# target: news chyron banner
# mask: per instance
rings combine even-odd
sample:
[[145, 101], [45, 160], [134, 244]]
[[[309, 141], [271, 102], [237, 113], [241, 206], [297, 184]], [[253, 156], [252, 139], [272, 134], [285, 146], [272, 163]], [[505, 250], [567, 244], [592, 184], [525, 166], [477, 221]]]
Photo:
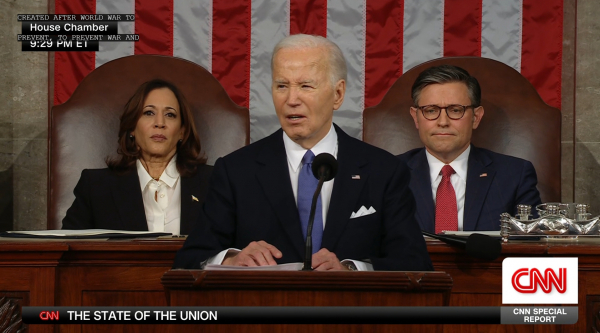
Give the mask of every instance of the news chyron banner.
[[99, 42], [112, 42], [139, 41], [139, 34], [118, 34], [118, 21], [135, 21], [135, 15], [129, 14], [96, 14], [92, 15], [80, 14], [59, 15], [55, 14], [19, 14], [16, 19], [21, 22], [21, 34], [17, 34], [17, 41], [21, 42], [23, 51], [99, 51]]
[[504, 259], [502, 266], [502, 304], [523, 304], [529, 306], [503, 306], [501, 310], [501, 324], [573, 324], [577, 322], [578, 314], [578, 306], [566, 306], [570, 304], [578, 305], [578, 258], [508, 258]]
[[159, 307], [70, 307], [37, 306], [31, 307], [23, 306], [22, 311], [22, 323], [31, 324], [343, 324], [347, 325], [356, 324], [500, 324], [500, 307], [473, 307], [427, 306], [302, 306], [262, 306], [248, 307], [244, 306], [184, 307], [173, 306]]

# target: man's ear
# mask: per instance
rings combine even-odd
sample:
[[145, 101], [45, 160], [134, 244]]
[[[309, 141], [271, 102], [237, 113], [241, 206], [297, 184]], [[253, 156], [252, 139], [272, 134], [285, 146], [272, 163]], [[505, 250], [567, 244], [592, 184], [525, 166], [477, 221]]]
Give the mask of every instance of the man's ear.
[[417, 113], [418, 109], [413, 107], [410, 107], [410, 113], [414, 121], [416, 129], [419, 129], [418, 120], [417, 116], [418, 117]]
[[336, 110], [340, 108], [343, 103], [345, 95], [346, 85], [346, 84], [345, 80], [341, 79], [339, 80], [338, 80], [334, 87], [334, 102], [333, 109]]
[[479, 106], [479, 107], [474, 108], [473, 113], [474, 111], [473, 122], [473, 129], [476, 129], [479, 125], [480, 122], [483, 117], [484, 113], [484, 109], [483, 106]]

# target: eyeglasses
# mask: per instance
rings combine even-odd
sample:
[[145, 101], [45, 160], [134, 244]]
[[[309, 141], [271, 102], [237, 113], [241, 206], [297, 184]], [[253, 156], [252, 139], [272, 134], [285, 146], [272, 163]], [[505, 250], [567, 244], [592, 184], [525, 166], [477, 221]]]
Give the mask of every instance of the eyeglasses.
[[447, 115], [449, 119], [456, 120], [461, 119], [464, 115], [467, 108], [474, 108], [474, 105], [462, 106], [464, 105], [452, 104], [454, 105], [449, 105], [445, 107], [442, 107], [435, 105], [417, 106], [416, 108], [422, 111], [423, 116], [428, 120], [435, 120], [439, 118], [442, 109], [445, 109]]

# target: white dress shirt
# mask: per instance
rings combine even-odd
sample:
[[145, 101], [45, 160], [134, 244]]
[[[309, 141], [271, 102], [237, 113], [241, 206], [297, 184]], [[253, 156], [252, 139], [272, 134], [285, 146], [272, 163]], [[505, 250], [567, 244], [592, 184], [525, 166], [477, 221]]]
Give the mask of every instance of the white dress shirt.
[[[303, 148], [292, 140], [283, 131], [283, 139], [286, 152], [291, 183], [294, 196], [297, 204], [298, 177], [302, 164], [302, 159], [307, 150]], [[337, 159], [338, 143], [336, 131], [332, 124], [330, 130], [326, 136], [314, 146], [310, 149], [315, 156], [324, 152], [329, 153]], [[323, 228], [325, 228], [327, 214], [331, 197], [333, 187], [334, 179], [324, 183], [322, 189], [321, 193], [323, 224]], [[221, 264], [229, 251], [235, 252], [239, 252], [239, 249], [225, 249], [215, 256], [207, 260], [207, 264]], [[350, 259], [341, 260], [342, 263], [351, 262], [360, 271], [373, 270], [372, 264]]]
[[[456, 196], [458, 219], [458, 230], [462, 231], [463, 229], [465, 196], [466, 192], [466, 186], [468, 163], [468, 159], [471, 148], [470, 144], [468, 148], [449, 164], [455, 171], [450, 180], [455, 192]], [[437, 190], [442, 178], [441, 171], [445, 163], [439, 160], [427, 151], [426, 150], [426, 155], [429, 166], [432, 193], [434, 204], [435, 206]]]
[[136, 166], [141, 188], [145, 213], [149, 231], [156, 232], [167, 232], [176, 235], [180, 235], [181, 196], [180, 175], [176, 167], [176, 154], [168, 164], [158, 180], [153, 179], [144, 167], [139, 159], [136, 162]]

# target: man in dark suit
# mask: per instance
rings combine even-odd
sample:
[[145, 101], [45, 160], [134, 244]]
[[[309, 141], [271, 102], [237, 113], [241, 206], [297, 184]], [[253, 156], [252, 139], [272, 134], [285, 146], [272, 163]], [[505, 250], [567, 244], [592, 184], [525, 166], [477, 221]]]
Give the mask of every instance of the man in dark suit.
[[410, 110], [420, 137], [426, 147], [412, 150], [398, 156], [402, 161], [406, 162], [411, 171], [410, 187], [417, 201], [417, 219], [423, 231], [438, 233], [445, 230], [500, 230], [500, 214], [504, 212], [515, 214], [517, 204], [526, 204], [534, 206], [541, 203], [535, 170], [530, 162], [522, 159], [500, 154], [473, 146], [471, 142], [472, 131], [477, 128], [484, 114], [484, 109], [481, 105], [481, 91], [478, 81], [465, 70], [455, 66], [444, 65], [426, 69], [418, 77], [412, 87], [412, 97], [415, 105]]
[[176, 256], [174, 267], [199, 268], [208, 263], [243, 266], [260, 266], [303, 261], [307, 218], [305, 189], [309, 180], [303, 173], [310, 173], [309, 178], [314, 178], [310, 169], [313, 156], [327, 151], [338, 159], [339, 168], [336, 177], [323, 186], [316, 212], [312, 261], [314, 270], [431, 270], [432, 266], [419, 228], [414, 218], [414, 199], [408, 185], [410, 177], [406, 165], [386, 152], [350, 137], [332, 122], [333, 112], [342, 105], [346, 86], [346, 64], [340, 50], [335, 44], [320, 36], [294, 35], [284, 39], [274, 48], [272, 62], [273, 77], [272, 90], [274, 104], [282, 129], [265, 138], [216, 161], [207, 198], [196, 227]]

